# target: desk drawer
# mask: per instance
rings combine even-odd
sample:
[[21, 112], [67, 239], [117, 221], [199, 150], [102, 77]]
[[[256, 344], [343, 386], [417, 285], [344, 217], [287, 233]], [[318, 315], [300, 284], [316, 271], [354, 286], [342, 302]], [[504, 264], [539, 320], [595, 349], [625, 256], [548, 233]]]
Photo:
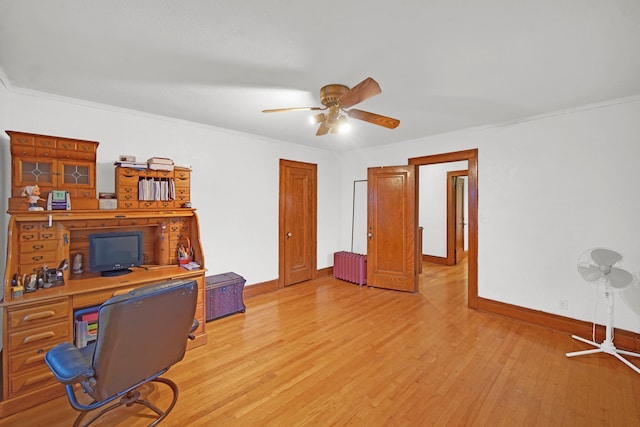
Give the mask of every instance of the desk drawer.
[[57, 260], [55, 251], [40, 251], [42, 252], [21, 253], [19, 256], [19, 263], [24, 265], [29, 264], [39, 264], [41, 267], [44, 263], [51, 266], [55, 264]]
[[53, 240], [48, 240], [44, 241], [40, 241], [22, 242], [20, 244], [20, 250], [19, 250], [21, 254], [27, 254], [37, 252], [49, 251], [53, 251], [57, 250], [57, 241]]
[[138, 287], [129, 285], [116, 288], [112, 288], [107, 290], [86, 293], [73, 295], [73, 308], [82, 308], [100, 305], [112, 297], [129, 291]]
[[43, 349], [49, 347], [53, 344], [57, 344], [66, 341], [71, 341], [69, 334], [69, 326], [67, 322], [60, 322], [7, 334], [8, 335], [8, 351], [12, 352], [25, 351], [33, 349]]
[[26, 373], [23, 375], [14, 375], [9, 381], [9, 385], [10, 389], [9, 392], [10, 397], [13, 397], [17, 395], [39, 390], [45, 386], [59, 384], [49, 369], [43, 369], [35, 373]]
[[26, 372], [31, 372], [37, 370], [49, 370], [44, 361], [44, 358], [47, 352], [57, 344], [50, 343], [52, 344], [45, 347], [32, 350], [28, 352], [23, 352], [16, 355], [9, 356], [9, 368], [10, 376], [19, 375]]
[[49, 324], [54, 321], [66, 319], [70, 312], [69, 301], [67, 298], [41, 305], [31, 306], [24, 308], [12, 308], [8, 310], [8, 321], [9, 331], [12, 332], [23, 327], [29, 327], [45, 325]]
[[133, 186], [137, 187], [139, 181], [139, 177], [137, 173], [133, 173], [129, 175], [121, 174], [117, 174], [117, 181], [118, 187], [123, 186]]

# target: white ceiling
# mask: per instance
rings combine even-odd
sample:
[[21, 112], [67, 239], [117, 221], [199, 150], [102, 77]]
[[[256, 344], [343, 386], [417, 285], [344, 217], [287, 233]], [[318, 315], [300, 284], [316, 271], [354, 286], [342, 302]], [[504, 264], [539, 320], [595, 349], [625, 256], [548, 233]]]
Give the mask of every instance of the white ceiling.
[[[386, 144], [468, 127], [507, 122], [543, 113], [640, 94], [640, 0], [384, 0], [214, 0], [106, 0], [0, 0], [0, 77], [14, 90], [34, 90], [163, 115], [297, 143], [335, 150]], [[315, 136], [315, 128], [308, 124], [309, 111], [263, 114], [266, 108], [319, 106], [318, 89], [327, 83], [341, 83], [351, 87], [369, 75], [378, 81], [383, 93], [356, 107], [402, 120], [395, 131], [352, 119], [352, 131], [347, 135]]]

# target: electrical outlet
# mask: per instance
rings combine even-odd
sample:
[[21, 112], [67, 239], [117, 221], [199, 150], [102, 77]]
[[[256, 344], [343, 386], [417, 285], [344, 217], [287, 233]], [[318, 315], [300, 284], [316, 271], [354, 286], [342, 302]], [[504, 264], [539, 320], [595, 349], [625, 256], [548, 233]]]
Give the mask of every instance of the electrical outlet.
[[564, 299], [559, 301], [559, 309], [565, 311], [569, 310], [568, 309], [568, 300]]

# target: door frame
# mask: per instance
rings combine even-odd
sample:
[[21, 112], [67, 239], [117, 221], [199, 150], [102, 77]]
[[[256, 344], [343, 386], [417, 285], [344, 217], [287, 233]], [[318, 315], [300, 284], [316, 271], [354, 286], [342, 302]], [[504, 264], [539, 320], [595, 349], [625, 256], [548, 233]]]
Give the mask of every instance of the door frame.
[[468, 183], [467, 189], [468, 193], [468, 209], [469, 213], [468, 222], [469, 229], [468, 254], [467, 294], [469, 308], [477, 309], [478, 305], [478, 149], [470, 149], [461, 151], [411, 158], [408, 159], [408, 163], [419, 166], [424, 165], [462, 161], [466, 160], [468, 163], [467, 169]]
[[[447, 187], [446, 191], [447, 195], [447, 250], [446, 265], [452, 266], [456, 264], [456, 258], [455, 254], [456, 246], [456, 196], [454, 187], [451, 178], [469, 175], [467, 170], [459, 170], [457, 171], [451, 171], [447, 172]], [[468, 191], [466, 187], [464, 191]]]

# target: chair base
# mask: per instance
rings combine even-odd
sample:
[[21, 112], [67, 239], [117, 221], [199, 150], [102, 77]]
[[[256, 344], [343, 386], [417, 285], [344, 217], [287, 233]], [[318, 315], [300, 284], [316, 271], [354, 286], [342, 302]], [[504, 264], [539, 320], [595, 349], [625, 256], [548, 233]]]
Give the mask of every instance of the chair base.
[[101, 410], [85, 423], [82, 423], [84, 419], [91, 411], [82, 411], [77, 417], [73, 425], [75, 427], [85, 427], [90, 425], [104, 414], [124, 405], [124, 406], [129, 407], [135, 404], [139, 404], [147, 407], [155, 412], [159, 416], [148, 426], [151, 427], [158, 425], [171, 411], [177, 402], [178, 396], [178, 386], [172, 381], [165, 378], [156, 378], [148, 382], [158, 382], [163, 383], [170, 387], [173, 393], [173, 398], [171, 403], [167, 409], [163, 411], [153, 404], [144, 399], [140, 399], [140, 393], [137, 388], [132, 390], [131, 390], [121, 397], [119, 401]]

